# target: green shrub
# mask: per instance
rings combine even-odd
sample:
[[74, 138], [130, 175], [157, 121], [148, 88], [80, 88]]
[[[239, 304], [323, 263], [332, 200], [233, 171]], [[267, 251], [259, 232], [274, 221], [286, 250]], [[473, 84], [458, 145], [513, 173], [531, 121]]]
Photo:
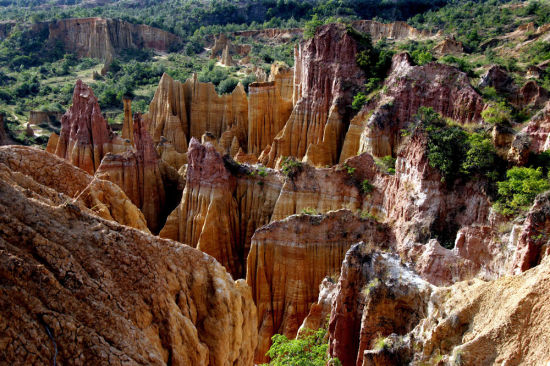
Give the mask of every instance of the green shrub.
[[432, 61], [433, 61], [433, 56], [429, 51], [425, 51], [417, 50], [413, 52], [412, 52], [411, 56], [416, 64], [419, 65], [423, 65]]
[[284, 157], [282, 161], [281, 170], [282, 173], [286, 176], [290, 178], [294, 178], [300, 171], [302, 168], [302, 163], [297, 161], [295, 158], [291, 157]]
[[389, 174], [395, 174], [395, 170], [396, 158], [394, 158], [390, 155], [383, 157], [376, 161], [376, 165]]
[[496, 159], [496, 150], [490, 138], [478, 133], [474, 133], [468, 137], [468, 149], [464, 160], [462, 164], [462, 170], [467, 174], [475, 172], [489, 172], [494, 167]]
[[360, 110], [365, 105], [367, 101], [367, 97], [364, 93], [360, 92], [359, 93], [355, 95], [352, 104], [352, 108], [355, 110]]
[[234, 78], [228, 78], [224, 80], [218, 85], [218, 91], [217, 89], [219, 95], [231, 93], [235, 88], [237, 86], [238, 82], [239, 81]]
[[494, 206], [497, 211], [507, 216], [515, 215], [528, 209], [538, 194], [550, 189], [550, 183], [547, 178], [543, 175], [542, 168], [513, 167], [506, 172], [506, 180], [497, 183], [498, 187], [498, 192], [499, 198]]
[[309, 39], [313, 38], [318, 27], [324, 24], [325, 23], [321, 20], [320, 20], [317, 14], [314, 14], [311, 20], [305, 23], [304, 30], [304, 37], [305, 39]]
[[361, 186], [361, 190], [364, 194], [368, 194], [372, 192], [374, 190], [374, 186], [372, 185], [368, 179], [366, 179], [362, 181]]
[[333, 366], [340, 365], [340, 362], [336, 359], [329, 358], [328, 353], [328, 348], [327, 333], [326, 329], [320, 329], [316, 331], [310, 330], [302, 336], [295, 339], [289, 339], [283, 335], [277, 334], [272, 337], [272, 344], [266, 355], [271, 358], [269, 365], [276, 366], [324, 366], [328, 364]]
[[301, 212], [302, 214], [311, 215], [317, 215], [318, 213], [316, 209], [315, 208], [307, 207], [305, 208], [303, 208]]
[[356, 170], [356, 168], [352, 167], [351, 167], [345, 163], [344, 164], [343, 166], [344, 168], [348, 174], [348, 175], [353, 176]]
[[490, 138], [482, 134], [475, 133], [469, 134], [461, 127], [457, 125], [450, 125], [437, 113], [431, 108], [421, 107], [415, 117], [417, 120], [411, 129], [420, 128], [426, 133], [428, 140], [428, 158], [430, 166], [439, 170], [442, 175], [442, 181], [446, 181], [451, 182], [460, 176], [468, 176], [475, 173], [486, 174], [489, 178], [495, 167], [497, 158], [496, 151]]
[[507, 106], [505, 102], [499, 102], [493, 104], [489, 107], [482, 111], [481, 115], [483, 119], [487, 122], [492, 124], [496, 124], [500, 125], [507, 124], [511, 121], [512, 117], [512, 113], [511, 109]]

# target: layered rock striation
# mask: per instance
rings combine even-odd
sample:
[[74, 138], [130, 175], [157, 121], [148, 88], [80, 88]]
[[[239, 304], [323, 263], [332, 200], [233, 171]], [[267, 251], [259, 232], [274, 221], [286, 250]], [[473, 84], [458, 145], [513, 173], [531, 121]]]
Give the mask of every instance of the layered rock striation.
[[135, 149], [121, 154], [107, 154], [103, 159], [96, 173], [97, 176], [110, 181], [120, 186], [136, 206], [143, 212], [150, 230], [154, 233], [158, 233], [164, 223], [164, 218], [169, 214], [164, 212], [166, 208], [166, 194], [158, 156], [150, 136], [139, 112], [134, 117], [132, 126]]
[[258, 308], [259, 343], [256, 352], [255, 362], [267, 361], [265, 354], [269, 348], [272, 335], [279, 333], [291, 338], [295, 337], [301, 324], [308, 314], [310, 305], [316, 301], [319, 294], [319, 286], [325, 276], [337, 276], [346, 252], [353, 243], [362, 240], [366, 240], [380, 247], [391, 248], [392, 241], [385, 226], [371, 219], [362, 219], [347, 210], [340, 210], [323, 215], [295, 215], [280, 221], [276, 221], [257, 230], [252, 239], [252, 244], [247, 263], [247, 283], [251, 286], [254, 300]]
[[346, 30], [345, 25], [333, 24], [321, 27], [316, 33], [315, 37], [302, 43], [295, 51], [294, 90], [293, 97], [295, 105], [289, 119], [270, 147], [263, 154], [262, 163], [270, 167], [279, 166], [282, 158], [288, 156], [293, 156], [319, 166], [331, 165], [337, 162], [351, 112], [348, 108], [351, 104], [354, 93], [364, 82], [364, 74], [357, 64], [355, 58], [357, 47], [356, 41]]
[[234, 282], [222, 266], [212, 258], [188, 246], [154, 237], [141, 231], [98, 218], [74, 204], [57, 205], [47, 197], [33, 197], [20, 182], [0, 179], [0, 273], [1, 283], [0, 300], [3, 347], [2, 359], [11, 364], [86, 364], [199, 365], [252, 365], [257, 336], [255, 307], [248, 286], [242, 281]]

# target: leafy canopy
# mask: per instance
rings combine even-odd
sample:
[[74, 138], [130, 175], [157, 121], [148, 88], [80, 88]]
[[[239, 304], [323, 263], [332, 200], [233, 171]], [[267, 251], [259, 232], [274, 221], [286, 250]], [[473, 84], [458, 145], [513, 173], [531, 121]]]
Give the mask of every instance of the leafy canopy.
[[329, 358], [327, 351], [328, 351], [327, 330], [322, 328], [316, 331], [311, 330], [307, 331], [305, 335], [295, 339], [289, 339], [283, 335], [277, 334], [272, 337], [272, 345], [266, 355], [271, 358], [269, 365], [274, 366], [323, 366], [327, 365], [336, 366], [341, 364], [337, 359]]
[[513, 167], [506, 172], [506, 180], [497, 183], [499, 198], [495, 205], [495, 209], [502, 214], [509, 216], [517, 214], [528, 209], [538, 194], [550, 189], [550, 181], [543, 175], [542, 168]]

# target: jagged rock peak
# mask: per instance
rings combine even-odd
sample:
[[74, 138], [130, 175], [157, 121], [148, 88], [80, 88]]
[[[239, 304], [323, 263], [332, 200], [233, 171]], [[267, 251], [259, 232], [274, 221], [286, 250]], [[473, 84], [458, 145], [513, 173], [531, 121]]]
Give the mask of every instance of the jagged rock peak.
[[350, 115], [348, 108], [351, 104], [355, 91], [360, 89], [365, 80], [364, 74], [356, 62], [357, 43], [342, 24], [335, 23], [319, 27], [313, 38], [302, 42], [295, 52], [294, 87], [293, 99], [295, 106], [284, 128], [275, 139], [268, 151], [264, 151], [262, 163], [268, 166], [276, 166], [284, 156], [293, 156], [307, 161], [317, 166], [331, 165], [337, 162]]
[[210, 143], [201, 144], [194, 136], [189, 143], [188, 158], [188, 163], [187, 182], [191, 184], [206, 181], [213, 185], [220, 184], [224, 184], [231, 179], [231, 174], [226, 168], [222, 157], [216, 149], [214, 145]]
[[160, 231], [167, 213], [164, 214], [166, 199], [165, 186], [161, 172], [158, 155], [150, 135], [140, 113], [135, 113], [133, 120], [133, 140], [135, 145], [133, 149], [122, 154], [107, 154], [103, 159], [97, 171], [96, 175], [104, 179], [112, 181], [122, 188], [136, 206], [138, 206], [145, 216], [149, 228], [155, 234]]
[[61, 120], [61, 130], [58, 141], [55, 148], [55, 154], [70, 161], [74, 165], [92, 174], [96, 171], [100, 164], [103, 157], [109, 152], [120, 152], [126, 150], [124, 142], [112, 132], [101, 112], [98, 101], [91, 88], [80, 80], [78, 80], [74, 88], [72, 105], [69, 109], [63, 116]]

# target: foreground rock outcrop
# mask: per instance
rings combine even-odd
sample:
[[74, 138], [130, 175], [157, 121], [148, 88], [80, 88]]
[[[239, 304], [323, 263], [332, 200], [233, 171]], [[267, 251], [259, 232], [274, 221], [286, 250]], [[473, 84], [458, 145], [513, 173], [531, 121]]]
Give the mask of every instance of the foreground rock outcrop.
[[65, 50], [74, 53], [80, 57], [87, 57], [105, 60], [112, 60], [121, 50], [132, 48], [147, 48], [162, 51], [166, 51], [182, 42], [176, 35], [157, 28], [142, 24], [134, 24], [118, 19], [92, 18], [73, 18], [71, 19], [62, 19], [49, 23], [49, 35], [48, 39], [52, 44], [59, 41], [64, 45]]
[[340, 210], [324, 215], [303, 215], [292, 216], [280, 221], [276, 221], [257, 230], [252, 239], [252, 243], [247, 263], [247, 283], [251, 286], [254, 300], [258, 308], [259, 343], [256, 352], [255, 362], [266, 361], [265, 354], [269, 348], [272, 336], [278, 333], [291, 337], [295, 337], [301, 324], [309, 311], [310, 305], [316, 301], [319, 294], [319, 286], [325, 276], [337, 276], [346, 252], [354, 242], [365, 240], [381, 248], [390, 248], [393, 244], [386, 227], [372, 219], [362, 219], [347, 210]]
[[78, 80], [74, 89], [72, 105], [68, 111], [64, 114], [61, 120], [61, 131], [58, 138], [54, 133], [50, 139], [52, 143], [48, 142], [48, 150], [56, 155], [69, 161], [74, 165], [92, 174], [97, 170], [104, 156], [109, 152], [122, 153], [128, 149], [129, 144], [113, 133], [102, 115], [97, 98], [89, 87], [80, 80]]
[[[429, 296], [433, 287], [409, 269], [401, 265], [399, 257], [373, 250], [373, 245], [361, 243], [353, 246], [346, 254], [332, 306], [329, 328], [329, 351], [331, 356], [339, 359], [343, 366], [363, 365], [363, 353], [372, 347], [380, 337], [384, 338], [391, 334], [404, 335], [411, 331], [421, 320], [427, 316]], [[388, 364], [403, 364], [397, 360]]]
[[0, 148], [0, 167], [2, 171], [2, 179], [13, 183], [25, 189], [29, 197], [53, 205], [59, 205], [68, 204], [75, 205], [82, 210], [88, 209], [100, 217], [148, 232], [147, 224], [142, 213], [116, 184], [90, 175], [66, 161], [39, 149], [21, 146], [8, 146]]
[[[32, 193], [27, 189], [30, 182], [8, 172], [12, 179], [0, 179], [0, 290], [2, 360], [11, 364], [101, 364], [182, 365], [251, 365], [257, 338], [256, 312], [248, 286], [242, 281], [234, 282], [224, 268], [212, 258], [196, 250], [175, 242], [159, 239], [143, 232], [101, 219], [74, 203], [60, 204], [54, 201], [55, 195]], [[0, 172], [5, 175], [5, 163], [0, 163]], [[47, 171], [42, 169], [43, 179], [48, 179]]]
[[547, 257], [536, 267], [520, 275], [504, 277], [493, 281], [485, 282], [478, 279], [460, 282], [448, 287], [437, 288], [429, 284], [400, 262], [399, 258], [390, 254], [377, 251], [364, 244], [357, 244], [349, 250], [343, 263], [338, 286], [331, 286], [331, 295], [320, 298], [319, 304], [325, 306], [328, 297], [331, 310], [329, 330], [329, 351], [331, 356], [339, 358], [343, 365], [363, 365], [444, 364], [481, 365], [500, 364], [537, 364], [548, 355], [546, 344], [548, 324], [545, 320], [550, 312], [548, 289], [550, 285], [550, 263]]
[[429, 306], [431, 310], [428, 315], [413, 331], [410, 338], [413, 350], [421, 350], [414, 352], [413, 359], [418, 362], [440, 359], [449, 364], [458, 362], [465, 365], [488, 364], [537, 364], [548, 355], [547, 345], [548, 324], [546, 320], [550, 311], [550, 298], [548, 289], [550, 285], [550, 263], [547, 259], [539, 266], [521, 275], [501, 278], [492, 282], [476, 280], [469, 282], [461, 282], [448, 288], [438, 289], [431, 297]]

